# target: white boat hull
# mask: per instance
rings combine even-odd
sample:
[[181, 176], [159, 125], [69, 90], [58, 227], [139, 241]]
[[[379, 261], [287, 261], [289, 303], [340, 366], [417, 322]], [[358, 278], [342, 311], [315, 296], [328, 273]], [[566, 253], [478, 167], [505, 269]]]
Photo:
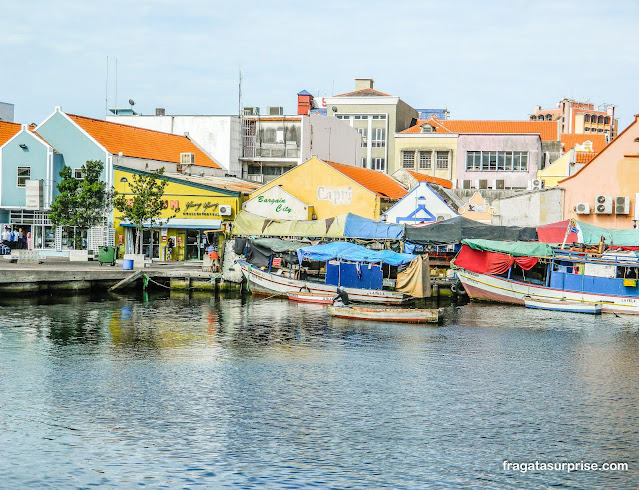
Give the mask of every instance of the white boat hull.
[[[251, 266], [246, 261], [236, 261], [248, 282], [251, 291], [269, 294], [275, 294], [280, 293], [284, 295], [290, 292], [297, 292], [306, 291], [319, 294], [330, 294], [337, 295], [337, 286], [288, 278], [283, 276], [267, 272]], [[347, 293], [350, 300], [355, 302], [385, 304], [400, 304], [406, 301], [410, 298], [401, 293], [385, 290], [375, 290], [352, 288], [343, 288]]]
[[554, 300], [544, 300], [525, 298], [525, 307], [533, 309], [538, 309], [576, 313], [591, 314], [601, 314], [601, 303], [589, 303], [561, 300], [556, 301]]
[[542, 301], [557, 301], [564, 300], [577, 303], [590, 304], [601, 303], [601, 311], [606, 312], [628, 314], [639, 314], [639, 298], [592, 293], [566, 291], [535, 284], [511, 280], [505, 278], [472, 272], [465, 269], [456, 269], [457, 274], [467, 293], [471, 299], [525, 305], [526, 298]]

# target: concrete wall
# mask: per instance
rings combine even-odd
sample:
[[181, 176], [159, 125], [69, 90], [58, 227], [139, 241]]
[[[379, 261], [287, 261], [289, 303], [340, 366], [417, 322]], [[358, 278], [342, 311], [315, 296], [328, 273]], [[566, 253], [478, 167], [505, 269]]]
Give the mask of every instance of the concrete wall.
[[14, 122], [14, 105], [9, 103], [0, 102], [0, 120], [8, 122]]
[[495, 213], [492, 218], [492, 223], [497, 225], [512, 226], [537, 226], [557, 222], [563, 220], [563, 189], [555, 187], [555, 188], [539, 191], [533, 191], [506, 198], [493, 200], [492, 205], [495, 209]]
[[[635, 115], [635, 121], [612, 141], [604, 150], [578, 173], [558, 184], [565, 189], [564, 215], [566, 219], [573, 218], [598, 226], [616, 229], [632, 229], [637, 210], [637, 204], [636, 195], [639, 191], [639, 115]], [[594, 214], [595, 200], [596, 195], [616, 197], [623, 196], [630, 198], [630, 213], [626, 215], [622, 214]], [[576, 206], [580, 203], [589, 203], [591, 208], [591, 215], [576, 214]]]
[[[155, 171], [164, 168], [166, 173], [177, 173], [177, 164], [172, 162], [167, 162], [152, 160], [131, 157], [114, 155], [112, 158], [114, 165], [120, 165], [131, 169], [140, 170], [145, 170], [148, 164], [148, 171]], [[226, 172], [224, 169], [219, 169], [194, 165], [189, 168], [192, 175], [200, 175], [200, 173], [209, 176], [223, 177]]]
[[240, 119], [236, 116], [189, 115], [143, 116], [132, 116], [107, 116], [107, 121], [169, 133], [181, 135], [188, 131], [190, 139], [224, 168], [225, 172], [241, 178], [241, 165], [239, 161], [241, 149], [241, 132]]
[[[480, 134], [475, 135], [463, 134], [458, 136], [456, 163], [456, 173], [457, 187], [462, 187], [463, 180], [488, 180], [488, 186], [492, 188], [495, 180], [504, 180], [504, 186], [510, 188], [527, 188], [530, 180], [535, 179], [541, 163], [541, 138], [537, 135], [514, 135]], [[466, 171], [466, 159], [468, 151], [523, 151], [528, 152], [528, 171]]]
[[304, 141], [303, 146], [302, 161], [306, 161], [314, 155], [323, 160], [331, 161], [348, 165], [360, 166], [360, 158], [361, 138], [357, 130], [339, 119], [314, 114], [302, 119], [309, 121], [309, 131], [304, 130], [304, 136], [308, 138], [308, 143]]

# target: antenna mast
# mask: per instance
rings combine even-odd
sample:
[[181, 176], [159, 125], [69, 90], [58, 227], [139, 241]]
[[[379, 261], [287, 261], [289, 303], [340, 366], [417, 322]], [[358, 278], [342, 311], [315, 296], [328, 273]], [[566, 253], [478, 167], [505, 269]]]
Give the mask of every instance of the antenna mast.
[[242, 117], [242, 80], [241, 65], [239, 68], [239, 76], [238, 97], [238, 116]]

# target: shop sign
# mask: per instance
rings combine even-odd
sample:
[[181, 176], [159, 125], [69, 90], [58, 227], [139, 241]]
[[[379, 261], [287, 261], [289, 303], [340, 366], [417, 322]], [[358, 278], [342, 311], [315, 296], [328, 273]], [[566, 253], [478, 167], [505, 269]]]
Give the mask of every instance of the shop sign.
[[26, 205], [26, 209], [31, 210], [38, 210], [42, 209], [43, 195], [43, 180], [26, 180], [25, 185]]
[[261, 194], [251, 199], [244, 204], [243, 209], [254, 214], [268, 218], [292, 220], [305, 220], [309, 219], [309, 209], [308, 205], [286, 191], [279, 186], [273, 186], [266, 190]]
[[317, 198], [320, 200], [330, 201], [334, 205], [349, 205], [352, 201], [352, 186], [332, 187], [334, 186], [317, 186]]
[[183, 209], [179, 200], [169, 200], [165, 202], [165, 208], [172, 210], [183, 216], [194, 217], [206, 217], [219, 216], [219, 202], [203, 201], [200, 202], [191, 200], [184, 203]]

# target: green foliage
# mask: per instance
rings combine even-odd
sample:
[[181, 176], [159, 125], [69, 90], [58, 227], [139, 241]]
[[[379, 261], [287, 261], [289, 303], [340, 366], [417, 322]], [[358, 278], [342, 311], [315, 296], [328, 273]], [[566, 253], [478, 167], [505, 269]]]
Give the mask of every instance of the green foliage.
[[[169, 182], [162, 178], [164, 171], [163, 167], [158, 170], [152, 172], [148, 172], [148, 164], [145, 169], [147, 173], [143, 174], [131, 174], [129, 185], [129, 193], [122, 194], [114, 191], [113, 203], [114, 207], [122, 214], [122, 218], [134, 224], [136, 228], [136, 248], [139, 254], [140, 244], [140, 237], [143, 223], [157, 224], [162, 213], [166, 206], [166, 202], [162, 199], [165, 188]], [[166, 221], [171, 218], [165, 218]]]
[[52, 203], [49, 218], [55, 226], [64, 226], [84, 228], [89, 228], [103, 222], [106, 214], [109, 210], [111, 198], [105, 183], [99, 179], [105, 165], [100, 161], [89, 160], [81, 168], [83, 180], [74, 179], [71, 167], [64, 166], [60, 173], [61, 181], [56, 185], [59, 193]]

